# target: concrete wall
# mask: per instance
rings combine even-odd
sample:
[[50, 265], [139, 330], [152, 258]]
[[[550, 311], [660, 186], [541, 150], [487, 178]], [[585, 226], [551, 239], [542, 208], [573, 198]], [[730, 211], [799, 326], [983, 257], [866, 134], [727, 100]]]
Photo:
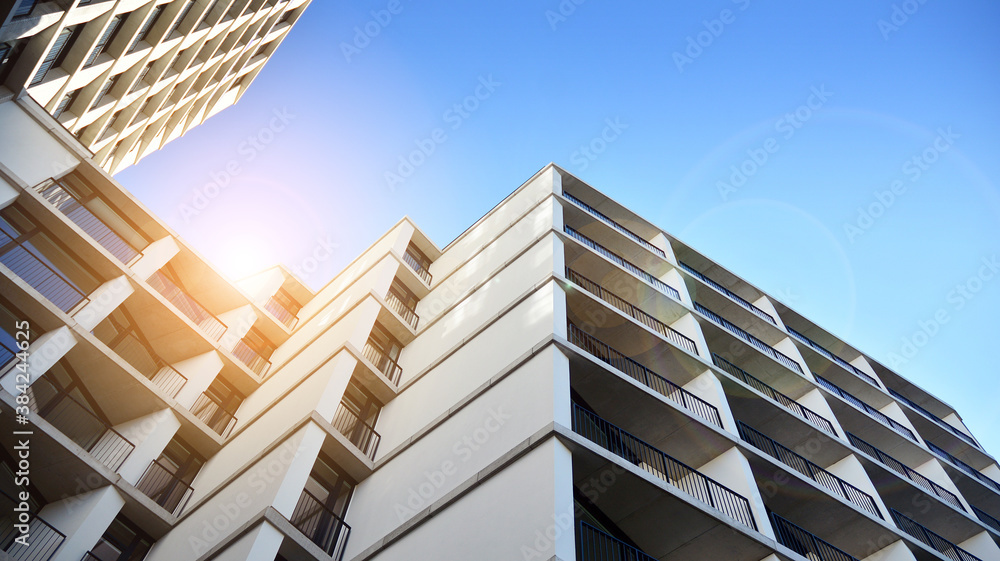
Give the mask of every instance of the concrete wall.
[[51, 177], [60, 175], [79, 164], [79, 159], [54, 138], [51, 133], [38, 123], [21, 107], [15, 103], [0, 103], [0, 131], [17, 131], [17, 134], [0, 134], [0, 160], [16, 176], [28, 186], [34, 186]]

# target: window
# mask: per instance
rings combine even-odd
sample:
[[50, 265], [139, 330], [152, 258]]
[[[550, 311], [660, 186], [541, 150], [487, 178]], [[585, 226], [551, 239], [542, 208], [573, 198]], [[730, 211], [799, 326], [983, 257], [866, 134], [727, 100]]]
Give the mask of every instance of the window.
[[95, 99], [90, 108], [91, 109], [95, 109], [103, 100], [105, 96], [117, 82], [121, 74], [114, 76], [107, 80], [102, 87], [95, 98]]
[[122, 113], [125, 109], [120, 109], [112, 115], [112, 116], [107, 122], [104, 129], [102, 134], [101, 139], [105, 138], [117, 130], [115, 128]]
[[37, 2], [36, 0], [22, 0], [15, 9], [13, 14], [13, 18], [21, 18], [28, 17], [33, 10]]
[[135, 82], [129, 92], [130, 94], [135, 92], [139, 90], [145, 83], [145, 78], [151, 69], [154, 63], [150, 62], [141, 70]]
[[198, 454], [181, 438], [173, 437], [159, 457], [152, 463], [136, 486], [141, 491], [169, 512], [178, 514], [189, 496], [192, 482], [204, 463], [204, 459]]
[[199, 26], [203, 23], [205, 23], [208, 18], [218, 5], [220, 0], [213, 0], [212, 4], [209, 7], [204, 13]]
[[153, 544], [153, 539], [145, 533], [120, 513], [112, 522], [108, 528], [89, 553], [91, 557], [101, 561], [140, 561], [146, 556]]
[[59, 66], [63, 60], [68, 47], [76, 37], [80, 26], [70, 26], [62, 29], [56, 38], [51, 48], [42, 61], [40, 66], [29, 85], [36, 85], [42, 82], [50, 69], [54, 66]]
[[348, 507], [353, 490], [353, 483], [344, 475], [330, 458], [321, 452], [297, 503], [290, 521], [297, 528], [308, 538], [337, 560], [341, 558], [347, 533], [342, 519]]
[[371, 333], [369, 341], [374, 347], [388, 357], [391, 361], [395, 362], [398, 358], [402, 346], [380, 323], [376, 322]]
[[158, 20], [164, 9], [165, 5], [161, 4], [161, 5], [154, 7], [150, 14], [145, 21], [139, 31], [129, 48], [127, 52], [130, 53], [134, 52], [138, 48], [139, 43], [146, 40], [152, 28]]
[[53, 117], [57, 119], [70, 107], [75, 100], [80, 90], [74, 90], [74, 91], [67, 93], [60, 101], [53, 112]]
[[181, 11], [170, 30], [166, 36], [168, 37], [177, 31], [192, 8], [194, 4], [194, 0], [188, 0], [188, 1]]
[[84, 65], [85, 68], [94, 65], [101, 53], [105, 52], [108, 45], [115, 37], [123, 21], [127, 18], [128, 14], [121, 14], [113, 17], [88, 57]]

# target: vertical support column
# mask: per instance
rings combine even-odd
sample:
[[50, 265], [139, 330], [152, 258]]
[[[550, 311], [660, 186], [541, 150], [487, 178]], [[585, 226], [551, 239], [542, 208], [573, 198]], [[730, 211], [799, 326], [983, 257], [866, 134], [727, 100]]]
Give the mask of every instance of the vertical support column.
[[774, 349], [784, 354], [799, 364], [802, 371], [802, 375], [811, 380], [815, 381], [812, 376], [810, 369], [797, 347], [790, 337], [786, 337], [774, 345]]
[[277, 555], [284, 536], [275, 528], [265, 521], [259, 525], [248, 531], [244, 535], [213, 558], [214, 561], [243, 561], [261, 559], [274, 559]]
[[126, 502], [113, 486], [107, 486], [102, 488], [51, 503], [42, 508], [38, 515], [67, 536], [52, 561], [79, 561], [98, 541]]
[[88, 303], [74, 315], [74, 319], [85, 331], [92, 331], [99, 323], [105, 319], [134, 292], [134, 288], [125, 275], [123, 275], [104, 283], [88, 296]]
[[840, 424], [821, 391], [817, 387], [813, 389], [798, 399], [796, 401], [805, 407], [813, 411], [828, 420], [834, 427], [837, 436], [842, 436], [846, 441], [846, 432]]
[[151, 462], [159, 456], [180, 427], [180, 422], [170, 409], [166, 409], [117, 425], [113, 428], [136, 446], [118, 471], [119, 475], [126, 481], [134, 485], [138, 482]]
[[711, 355], [708, 344], [700, 325], [692, 313], [689, 312], [669, 325], [671, 327], [694, 341], [697, 350], [697, 354], [705, 360], [711, 363]]
[[697, 469], [703, 474], [728, 487], [748, 500], [755, 522], [760, 533], [775, 540], [775, 535], [768, 518], [766, 508], [748, 461], [736, 446], [727, 451]]
[[10, 363], [15, 365], [2, 374], [0, 381], [0, 386], [9, 393], [16, 396], [21, 393], [17, 388], [25, 383], [24, 375], [27, 375], [27, 386], [46, 373], [50, 368], [67, 354], [77, 342], [69, 327], [64, 326], [39, 336], [28, 348], [29, 359], [26, 372], [22, 372], [17, 367], [18, 361]]
[[145, 281], [155, 272], [161, 268], [180, 251], [176, 241], [170, 236], [156, 241], [144, 248], [141, 255], [137, 261], [130, 266], [135, 276], [141, 280]]
[[194, 403], [200, 394], [204, 392], [221, 370], [224, 364], [217, 352], [210, 351], [201, 355], [173, 364], [174, 369], [186, 377], [188, 381], [175, 398], [179, 405], [185, 408], [190, 408]]
[[737, 426], [720, 380], [715, 375], [711, 370], [707, 370], [700, 375], [683, 386], [683, 388], [700, 398], [712, 404], [718, 409], [724, 429], [737, 435]]

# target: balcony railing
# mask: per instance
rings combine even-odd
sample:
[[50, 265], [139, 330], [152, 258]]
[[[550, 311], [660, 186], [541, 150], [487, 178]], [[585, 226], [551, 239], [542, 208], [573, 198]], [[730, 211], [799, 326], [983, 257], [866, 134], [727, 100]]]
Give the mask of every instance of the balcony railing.
[[612, 453], [623, 458], [692, 497], [755, 530], [757, 526], [748, 500], [744, 497], [605, 420], [574, 402], [572, 423], [574, 431]]
[[846, 401], [865, 412], [870, 416], [882, 424], [891, 428], [898, 433], [914, 442], [918, 442], [917, 438], [910, 429], [871, 406], [822, 377], [814, 373], [814, 376], [819, 384], [842, 398]]
[[683, 262], [678, 262], [679, 266], [691, 274], [730, 298], [732, 300], [761, 318], [776, 326], [777, 323], [773, 316], [758, 307], [707, 276], [688, 265]]
[[342, 560], [351, 529], [342, 519], [307, 490], [303, 490], [289, 522], [336, 561]]
[[661, 395], [719, 427], [723, 428], [721, 417], [716, 407], [647, 368], [585, 332], [574, 324], [568, 324], [569, 341], [598, 359], [608, 364]]
[[702, 305], [696, 302], [695, 305], [696, 310], [703, 314], [714, 322], [746, 342], [774, 360], [801, 374], [803, 373], [801, 366], [797, 362], [786, 355], [778, 351], [766, 343], [754, 336]]
[[904, 464], [851, 433], [847, 433], [849, 441], [858, 449], [868, 454], [893, 471], [927, 491], [935, 495], [961, 511], [966, 510], [957, 496]]
[[985, 524], [993, 529], [998, 533], [1000, 533], [1000, 519], [997, 518], [973, 506], [972, 508], [977, 517]]
[[817, 483], [876, 518], [883, 519], [881, 512], [872, 496], [840, 478], [742, 422], [738, 422], [739, 434], [743, 440]]
[[283, 304], [273, 297], [270, 297], [263, 307], [282, 323], [291, 330], [297, 319], [296, 312], [294, 313]]
[[6, 250], [0, 257], [0, 262], [27, 284], [33, 288], [63, 312], [68, 313], [86, 299], [84, 292], [55, 268], [36, 254], [37, 250], [29, 243], [9, 245], [12, 240], [6, 233], [0, 231], [0, 248], [7, 246]]
[[194, 490], [189, 485], [178, 478], [156, 459], [149, 466], [137, 484], [136, 488], [173, 515], [177, 516], [182, 512]]
[[250, 346], [242, 339], [237, 341], [232, 350], [232, 354], [252, 371], [258, 375], [263, 375], [271, 365], [270, 360], [264, 357], [256, 350]]
[[799, 332], [791, 328], [786, 326], [789, 333], [812, 348], [820, 354], [873, 385], [877, 387], [880, 387], [876, 379], [828, 350]]
[[0, 551], [6, 554], [2, 557], [18, 561], [48, 561], [53, 557], [65, 539], [65, 535], [53, 527], [35, 513], [31, 513], [28, 528], [30, 538], [26, 546], [15, 541], [21, 534], [14, 524], [21, 524], [14, 509], [17, 505], [17, 501], [6, 493], [0, 490]]
[[206, 393], [202, 393], [195, 402], [190, 410], [198, 419], [202, 421], [211, 429], [222, 437], [226, 437], [235, 425], [237, 420], [232, 413], [225, 411], [217, 400]]
[[563, 196], [567, 199], [593, 216], [642, 246], [646, 249], [656, 254], [665, 259], [666, 255], [664, 251], [652, 244], [621, 224], [600, 212], [591, 206], [572, 195], [564, 191]]
[[859, 561], [854, 557], [850, 555], [807, 531], [772, 512], [770, 515], [777, 539], [781, 544], [802, 556], [813, 561]]
[[61, 184], [45, 182], [39, 185], [36, 190], [43, 198], [54, 206], [123, 264], [127, 264], [140, 253], [141, 249], [135, 247], [119, 235], [85, 206]]
[[373, 345], [369, 340], [364, 346], [362, 354], [367, 359], [394, 384], [398, 385], [403, 370], [391, 359], [383, 352]]
[[581, 520], [578, 523], [576, 547], [577, 561], [657, 561], [656, 559], [644, 553], [640, 550]]
[[939, 426], [965, 442], [981, 450], [981, 446], [970, 436], [939, 418], [914, 402], [893, 389], [889, 388], [888, 390], [891, 395], [897, 399], [905, 403], [913, 409]]
[[168, 396], [175, 398], [188, 379], [169, 365], [148, 348], [132, 333], [128, 333], [111, 348], [123, 359], [163, 391]]
[[218, 341], [226, 331], [227, 326], [208, 311], [192, 297], [186, 293], [175, 284], [163, 272], [157, 271], [152, 274], [147, 281], [151, 286], [172, 304], [184, 315], [194, 323], [212, 339]]
[[953, 543], [893, 509], [889, 510], [897, 526], [905, 532], [953, 561], [981, 561], [981, 560]]
[[607, 258], [621, 267], [635, 275], [674, 299], [680, 301], [680, 295], [678, 291], [661, 280], [593, 240], [580, 233], [568, 225], [564, 227], [565, 233]]
[[423, 281], [429, 285], [432, 281], [432, 276], [427, 269], [423, 267], [419, 260], [408, 251], [403, 253], [403, 261], [410, 266]]
[[374, 459], [380, 440], [380, 436], [370, 425], [363, 421], [341, 402], [332, 422], [333, 426], [361, 451], [361, 453], [370, 459]]
[[943, 449], [927, 441], [927, 445], [930, 450], [948, 461], [956, 467], [979, 481], [996, 492], [1000, 494], [1000, 483], [987, 476], [966, 463], [960, 460]]
[[609, 304], [620, 310], [661, 335], [676, 345], [688, 351], [693, 354], [697, 354], [697, 347], [694, 341], [612, 292], [570, 268], [566, 268], [567, 279]]
[[132, 443], [98, 417], [73, 397], [60, 391], [42, 375], [27, 389], [31, 397], [29, 404], [32, 410], [111, 470], [116, 471], [124, 462], [135, 447]]
[[411, 327], [415, 330], [419, 322], [419, 318], [415, 312], [404, 304], [396, 295], [391, 292], [387, 292], [385, 297], [385, 301], [388, 307], [400, 316]]
[[833, 425], [829, 420], [780, 392], [726, 360], [717, 354], [712, 353], [713, 361], [716, 366], [765, 395], [771, 398], [784, 408], [817, 427], [831, 434], [837, 435]]

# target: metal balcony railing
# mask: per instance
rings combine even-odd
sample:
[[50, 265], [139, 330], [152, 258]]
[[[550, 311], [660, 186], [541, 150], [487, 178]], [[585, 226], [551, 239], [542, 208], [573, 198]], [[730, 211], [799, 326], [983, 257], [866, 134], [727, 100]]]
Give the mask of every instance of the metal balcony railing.
[[267, 371], [271, 364], [270, 360], [264, 357], [256, 350], [247, 344], [243, 339], [236, 342], [231, 352], [241, 362], [257, 375], [262, 375]]
[[565, 233], [635, 275], [674, 299], [680, 302], [680, 296], [679, 291], [668, 285], [661, 280], [593, 240], [580, 233], [568, 225], [564, 227]]
[[303, 491], [293, 511], [290, 522], [295, 527], [336, 561], [342, 561], [351, 529], [342, 519], [307, 490]]
[[368, 458], [374, 460], [375, 455], [380, 441], [380, 435], [368, 424], [362, 420], [342, 402], [335, 414], [332, 425], [354, 445]]
[[296, 322], [297, 318], [296, 316], [297, 312], [293, 312], [290, 310], [283, 304], [273, 297], [270, 297], [263, 307], [284, 325], [290, 329]]
[[380, 350], [369, 340], [364, 346], [362, 354], [367, 359], [394, 384], [398, 384], [401, 378], [402, 370], [396, 363]]
[[997, 518], [985, 512], [980, 509], [973, 506], [972, 509], [978, 518], [985, 524], [993, 529], [998, 533], [1000, 533], [1000, 519]]
[[802, 556], [813, 561], [859, 561], [854, 557], [772, 512], [770, 515], [777, 539], [781, 544]]
[[21, 533], [14, 525], [22, 523], [18, 520], [18, 513], [14, 510], [17, 505], [17, 501], [5, 492], [0, 491], [0, 550], [7, 555], [2, 556], [17, 561], [49, 561], [55, 554], [65, 539], [65, 535], [53, 527], [34, 512], [30, 513], [30, 522], [28, 522], [29, 536], [28, 545], [24, 545], [15, 541]]
[[612, 453], [623, 458], [692, 497], [755, 530], [757, 526], [747, 499], [721, 484], [695, 470], [577, 404], [573, 403], [572, 429], [577, 433]]
[[114, 472], [123, 464], [134, 448], [132, 443], [98, 417], [86, 406], [71, 396], [62, 392], [42, 375], [27, 389], [30, 395], [29, 408]]
[[417, 327], [419, 319], [415, 311], [405, 305], [396, 295], [389, 291], [385, 296], [385, 301], [388, 307], [397, 314], [411, 327], [415, 330]]
[[805, 458], [742, 422], [738, 422], [739, 434], [743, 440], [807, 477], [876, 518], [884, 519], [873, 497], [860, 489]]
[[403, 253], [403, 261], [409, 265], [423, 281], [429, 285], [432, 281], [432, 276], [427, 269], [423, 267], [419, 260], [408, 251]]
[[29, 242], [12, 244], [12, 239], [4, 232], [0, 230], [0, 248], [6, 248], [0, 256], [0, 262], [9, 269], [18, 277], [33, 288], [54, 305], [67, 314], [87, 298], [83, 291], [79, 288], [46, 260], [40, 257], [40, 253]]
[[770, 398], [789, 411], [824, 431], [836, 437], [836, 432], [832, 423], [824, 417], [799, 403], [726, 360], [717, 354], [712, 353], [713, 361], [716, 366]]
[[799, 332], [790, 327], [786, 326], [789, 333], [812, 348], [820, 354], [873, 385], [877, 387], [881, 387], [876, 379], [828, 350]]
[[679, 266], [691, 274], [725, 295], [735, 302], [773, 325], [777, 326], [777, 323], [773, 316], [758, 307], [707, 276], [688, 265], [683, 262], [678, 262]]
[[[0, 341], [0, 372], [5, 371], [2, 367], [7, 365], [19, 352], [17, 349], [11, 347], [5, 342]], [[13, 335], [9, 337], [13, 342]]]
[[581, 520], [578, 523], [576, 541], [577, 561], [657, 561], [656, 559], [644, 553], [640, 550]]
[[202, 421], [212, 430], [223, 437], [227, 437], [235, 425], [237, 420], [232, 413], [225, 411], [217, 400], [206, 393], [202, 393], [192, 406], [190, 410], [198, 419]]
[[943, 449], [929, 442], [925, 442], [930, 450], [944, 459], [948, 460], [954, 466], [982, 483], [996, 492], [1000, 494], [1000, 483], [987, 476], [966, 463], [960, 460]]
[[797, 362], [786, 355], [778, 351], [766, 343], [737, 326], [699, 303], [695, 302], [695, 309], [725, 329], [771, 358], [798, 373], [803, 374], [801, 366]]
[[196, 300], [181, 289], [162, 272], [157, 271], [152, 274], [147, 281], [150, 285], [181, 312], [185, 316], [194, 323], [212, 339], [218, 341], [226, 331], [227, 326], [213, 315]]
[[904, 464], [851, 433], [847, 433], [849, 441], [858, 449], [872, 457], [893, 471], [927, 491], [935, 495], [956, 508], [964, 512], [965, 508], [957, 496]]
[[596, 358], [612, 366], [640, 383], [718, 427], [723, 428], [721, 417], [716, 407], [670, 381], [588, 334], [573, 324], [568, 324], [568, 338], [570, 342]]
[[897, 421], [893, 419], [822, 377], [814, 373], [814, 376], [819, 384], [833, 393], [839, 396], [856, 407], [860, 409], [876, 420], [917, 444], [918, 442], [917, 438], [911, 430]]
[[136, 488], [173, 515], [178, 516], [183, 510], [193, 492], [193, 488], [178, 478], [166, 467], [155, 459], [149, 466], [137, 484]]
[[119, 341], [112, 346], [112, 350], [163, 391], [168, 396], [175, 397], [187, 382], [187, 378], [173, 368], [142, 343], [134, 334], [129, 333]]
[[893, 509], [889, 509], [892, 517], [897, 526], [905, 532], [953, 561], [981, 561], [981, 560], [953, 543]]
[[693, 340], [664, 323], [612, 292], [570, 268], [566, 268], [566, 275], [567, 279], [609, 304], [620, 310], [658, 333], [671, 342], [697, 356], [697, 346]]
[[966, 434], [957, 428], [952, 426], [893, 389], [889, 388], [888, 391], [893, 397], [905, 403], [913, 409], [939, 426], [965, 442], [981, 450], [983, 449], [975, 440], [974, 438]]
[[36, 190], [40, 195], [79, 227], [123, 264], [127, 264], [138, 255], [141, 251], [123, 238], [79, 201], [80, 200], [62, 185], [54, 182], [46, 182], [37, 186]]
[[599, 220], [603, 222], [650, 251], [665, 259], [666, 255], [664, 251], [652, 244], [621, 224], [600, 212], [588, 204], [582, 201], [569, 193], [564, 191], [563, 196], [567, 199]]

